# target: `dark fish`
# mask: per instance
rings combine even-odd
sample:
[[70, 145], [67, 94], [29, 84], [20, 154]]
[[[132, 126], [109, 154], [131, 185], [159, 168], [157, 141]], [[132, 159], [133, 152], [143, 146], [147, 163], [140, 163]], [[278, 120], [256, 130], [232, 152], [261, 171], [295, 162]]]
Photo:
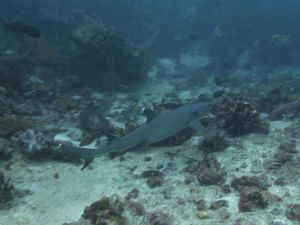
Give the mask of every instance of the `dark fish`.
[[202, 37], [200, 35], [196, 34], [191, 34], [189, 37], [190, 40], [198, 40]]
[[20, 33], [24, 34], [33, 38], [37, 38], [41, 37], [41, 33], [39, 29], [31, 25], [25, 24], [18, 22], [6, 23], [8, 22], [3, 22], [4, 27], [7, 29], [17, 33]]

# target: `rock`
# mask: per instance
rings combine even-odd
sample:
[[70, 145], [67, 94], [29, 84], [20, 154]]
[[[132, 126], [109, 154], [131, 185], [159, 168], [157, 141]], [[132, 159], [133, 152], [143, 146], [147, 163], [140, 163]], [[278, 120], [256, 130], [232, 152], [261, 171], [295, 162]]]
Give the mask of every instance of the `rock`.
[[154, 188], [160, 186], [164, 183], [164, 180], [163, 173], [157, 170], [148, 170], [143, 172], [142, 172], [140, 176], [147, 179], [147, 181], [146, 181], [149, 187]]
[[211, 203], [211, 204], [209, 208], [209, 209], [214, 210], [220, 209], [220, 208], [224, 207], [228, 207], [228, 201], [224, 200], [218, 200], [216, 201]]
[[223, 183], [225, 179], [225, 174], [220, 165], [216, 159], [210, 156], [205, 156], [201, 163], [200, 164], [197, 171], [197, 178], [201, 185], [215, 185]]
[[241, 212], [248, 212], [253, 210], [256, 208], [264, 208], [268, 206], [271, 203], [275, 201], [280, 201], [280, 200], [277, 196], [273, 195], [267, 191], [257, 187], [252, 186], [248, 186], [243, 188], [240, 194], [240, 197], [238, 205]]
[[286, 214], [289, 219], [291, 220], [300, 221], [300, 204], [292, 204], [288, 206], [288, 209]]
[[13, 202], [14, 198], [20, 198], [28, 194], [30, 194], [32, 193], [28, 190], [19, 190], [15, 188], [13, 184], [10, 180], [6, 178], [2, 172], [0, 172], [0, 209], [5, 209], [11, 207], [11, 206]]
[[260, 188], [265, 190], [271, 185], [269, 185], [267, 180], [265, 177], [251, 176], [243, 176], [239, 177], [235, 177], [231, 182], [231, 187], [236, 191], [241, 191], [244, 187], [248, 186], [252, 186]]
[[0, 138], [0, 160], [8, 160], [12, 158], [13, 148], [13, 146], [11, 146], [10, 142], [5, 139]]
[[201, 211], [197, 212], [197, 217], [200, 219], [208, 219], [209, 217], [209, 213], [206, 211]]
[[148, 185], [150, 188], [154, 188], [157, 187], [162, 186], [162, 185], [164, 182], [164, 177], [162, 176], [149, 176], [151, 177], [147, 178], [147, 181], [146, 181]]
[[7, 179], [6, 178], [2, 172], [0, 172], [0, 208], [2, 208], [6, 205], [5, 204], [12, 201], [14, 197], [15, 191], [13, 184]]
[[226, 209], [221, 209], [218, 211], [218, 215], [221, 221], [223, 221], [230, 218], [231, 216], [230, 212]]
[[80, 218], [78, 221], [69, 223], [65, 223], [62, 225], [93, 225], [91, 221], [83, 218]]
[[200, 198], [201, 199], [195, 199], [193, 202], [196, 204], [197, 208], [198, 211], [202, 211], [206, 209], [206, 204], [205, 200]]
[[286, 163], [295, 161], [297, 151], [296, 148], [296, 144], [294, 140], [292, 140], [290, 141], [281, 143], [278, 148], [278, 149], [273, 156], [273, 159], [269, 162], [268, 169], [275, 169], [279, 168]]
[[116, 32], [114, 28], [105, 25], [99, 17], [86, 15], [82, 17], [80, 22], [72, 33], [70, 38], [79, 50], [76, 56], [72, 57], [71, 64], [71, 74], [77, 74], [82, 84], [99, 91], [104, 91], [118, 90], [122, 87], [130, 90], [140, 84], [146, 79], [149, 66], [148, 56], [147, 56], [146, 52], [131, 46]]
[[143, 205], [142, 204], [142, 203], [135, 201], [130, 201], [132, 200], [128, 201], [127, 200], [126, 204], [132, 214], [136, 216], [142, 216], [146, 214], [146, 211]]
[[93, 225], [111, 224], [120, 225], [126, 225], [127, 223], [127, 219], [122, 215], [123, 211], [124, 203], [118, 198], [113, 197], [107, 198], [109, 197], [104, 197], [98, 201], [93, 203], [89, 206], [85, 208], [83, 215], [82, 213], [82, 218], [85, 219], [90, 220]]
[[221, 151], [225, 150], [229, 145], [229, 143], [226, 139], [225, 133], [223, 131], [216, 129], [211, 129], [206, 132], [203, 139], [200, 143], [199, 145], [199, 149], [202, 150], [207, 153]]
[[273, 219], [275, 220], [271, 221], [270, 225], [288, 225], [288, 223], [282, 219]]
[[143, 172], [142, 172], [140, 176], [143, 178], [147, 178], [155, 176], [163, 176], [163, 173], [157, 170], [147, 170]]
[[213, 115], [211, 118], [207, 118], [207, 123], [215, 124], [218, 128], [225, 129], [229, 134], [234, 136], [239, 135], [256, 132], [259, 133], [268, 133], [269, 129], [269, 124], [268, 124], [260, 118], [260, 114], [253, 103], [248, 100], [243, 98], [239, 96], [229, 96], [219, 100], [213, 105], [212, 110]]
[[127, 195], [125, 198], [127, 200], [131, 200], [133, 197], [134, 199], [138, 197], [140, 192], [139, 189], [135, 188], [133, 188]]
[[4, 116], [0, 117], [0, 137], [5, 138], [9, 138], [15, 133], [18, 131], [24, 131], [31, 127], [31, 126], [29, 123], [22, 119], [17, 117], [7, 117], [9, 116], [3, 117]]
[[17, 57], [7, 57], [7, 58], [2, 56], [2, 57], [0, 65], [0, 75], [1, 73], [0, 80], [1, 86], [9, 90], [13, 90], [17, 92], [22, 92], [23, 90], [23, 86], [25, 79], [25, 74], [24, 69], [21, 63], [21, 60]]
[[[148, 214], [146, 217], [146, 224], [149, 225], [172, 225], [172, 223], [171, 219], [167, 214], [158, 211], [149, 213]], [[145, 224], [144, 222], [143, 224]]]
[[109, 121], [105, 118], [105, 115], [106, 109], [104, 108], [100, 109], [86, 109], [81, 111], [78, 118], [78, 123], [77, 127], [82, 131], [82, 139], [80, 145], [85, 145], [89, 144], [95, 139], [107, 134], [111, 134], [115, 132], [112, 126]]

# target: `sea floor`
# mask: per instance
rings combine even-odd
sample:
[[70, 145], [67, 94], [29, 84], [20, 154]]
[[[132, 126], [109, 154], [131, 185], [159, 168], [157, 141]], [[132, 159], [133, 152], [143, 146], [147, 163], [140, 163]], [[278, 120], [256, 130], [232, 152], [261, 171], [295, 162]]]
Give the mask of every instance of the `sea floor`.
[[[264, 176], [271, 185], [268, 189], [269, 192], [279, 197], [280, 201], [270, 204], [265, 208], [257, 208], [250, 212], [240, 212], [238, 207], [239, 197], [239, 192], [235, 191], [225, 193], [220, 185], [202, 185], [195, 179], [187, 183], [186, 178], [195, 175], [186, 173], [185, 169], [189, 160], [201, 161], [203, 155], [197, 144], [202, 137], [198, 134], [180, 146], [172, 147], [151, 147], [140, 152], [129, 152], [111, 159], [106, 156], [97, 158], [88, 169], [81, 171], [81, 165], [49, 160], [35, 160], [29, 159], [20, 154], [11, 165], [9, 170], [4, 169], [5, 164], [0, 164], [1, 170], [5, 170], [5, 174], [13, 181], [15, 188], [29, 190], [31, 194], [15, 200], [13, 206], [8, 209], [0, 210], [0, 224], [13, 225], [60, 225], [78, 220], [87, 206], [105, 196], [112, 196], [117, 195], [123, 200], [132, 189], [139, 189], [139, 196], [134, 200], [141, 203], [147, 212], [160, 211], [170, 216], [173, 225], [224, 225], [284, 225], [300, 224], [287, 218], [286, 213], [289, 204], [300, 204], [300, 188], [299, 165], [285, 165], [286, 169], [279, 169], [280, 171], [270, 171], [266, 169], [266, 163], [270, 161], [282, 142], [290, 139], [285, 130], [300, 121], [283, 121], [271, 122], [269, 134], [252, 134], [230, 138], [231, 145], [223, 151], [212, 153], [220, 163], [226, 174], [226, 179], [225, 183], [229, 183], [234, 177], [249, 176]], [[138, 95], [143, 96], [138, 104], [143, 104], [159, 102], [165, 94], [174, 91], [174, 85], [154, 77], [145, 88], [138, 91]], [[150, 188], [145, 179], [141, 178], [140, 174], [147, 170], [157, 170], [157, 167], [164, 174], [164, 182], [160, 187]], [[137, 216], [125, 210], [124, 214], [128, 219], [128, 225], [146, 225], [145, 216]], [[191, 98], [207, 91], [211, 91], [214, 86], [194, 92], [183, 91], [177, 94], [183, 98]], [[220, 199], [228, 201], [228, 206], [216, 210], [208, 209], [211, 203]], [[75, 128], [69, 123], [62, 121], [54, 121], [51, 126], [63, 126], [69, 129]], [[203, 199], [206, 203], [207, 207], [199, 212], [195, 203], [198, 199]], [[273, 182], [279, 177], [285, 177], [288, 182], [284, 185], [277, 185]], [[124, 95], [119, 95], [114, 102], [117, 106], [124, 102]], [[43, 124], [52, 121], [44, 119]], [[297, 147], [300, 140], [296, 139]]]
[[[279, 210], [282, 212], [288, 204], [300, 202], [299, 188], [300, 183], [299, 176], [294, 183], [283, 186], [273, 186], [268, 190], [281, 198], [282, 202], [270, 206], [265, 209], [257, 209], [253, 212], [241, 213], [238, 209], [239, 194], [234, 192], [225, 195], [217, 185], [201, 186], [197, 183], [185, 184], [186, 175], [183, 171], [187, 158], [201, 159], [201, 152], [196, 145], [198, 137], [194, 137], [193, 139], [177, 147], [158, 148], [154, 147], [138, 153], [126, 153], [122, 162], [119, 157], [112, 159], [105, 157], [97, 158], [91, 168], [81, 171], [79, 166], [58, 162], [22, 162], [15, 164], [7, 174], [14, 182], [16, 188], [29, 190], [33, 193], [17, 200], [16, 204], [11, 209], [0, 211], [0, 224], [19, 225], [34, 225], [39, 224], [56, 225], [61, 224], [79, 219], [85, 207], [104, 196], [119, 195], [122, 199], [134, 188], [138, 189], [140, 194], [136, 200], [142, 203], [147, 211], [161, 211], [171, 216], [174, 225], [221, 224], [234, 224], [238, 220], [243, 224], [251, 224], [268, 225], [275, 220], [280, 220], [284, 224], [297, 224], [286, 219], [284, 213], [274, 213]], [[223, 152], [214, 153], [227, 173], [227, 180], [234, 176], [260, 174], [260, 163], [265, 155], [272, 155], [282, 137], [283, 128], [289, 126], [289, 122], [277, 122], [272, 124], [270, 135], [260, 135], [255, 134], [242, 137], [238, 140], [243, 147], [230, 147]], [[194, 199], [204, 199], [208, 203], [221, 199], [228, 200], [228, 208], [215, 211], [207, 209], [208, 217], [204, 219], [197, 216], [199, 212], [194, 204]], [[146, 184], [145, 180], [137, 176], [145, 170], [156, 169], [158, 165], [163, 165], [162, 171], [165, 175], [165, 181], [161, 187], [151, 188]], [[136, 225], [143, 224], [143, 217], [129, 215], [129, 224]], [[225, 211], [230, 214], [228, 219], [221, 218]], [[145, 161], [146, 157], [151, 157], [151, 161]]]

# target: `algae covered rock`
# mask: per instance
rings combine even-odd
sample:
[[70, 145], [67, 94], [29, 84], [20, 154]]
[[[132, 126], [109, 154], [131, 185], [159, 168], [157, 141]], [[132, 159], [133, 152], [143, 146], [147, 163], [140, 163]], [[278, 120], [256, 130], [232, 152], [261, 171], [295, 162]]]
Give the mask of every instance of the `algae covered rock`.
[[229, 141], [227, 140], [224, 132], [220, 130], [216, 129], [210, 129], [204, 134], [204, 138], [203, 139], [199, 144], [199, 149], [202, 150], [207, 153], [221, 151], [225, 150], [229, 145]]
[[291, 220], [298, 221], [300, 221], [300, 204], [292, 204], [288, 206], [288, 209], [286, 213], [287, 217]]
[[225, 173], [221, 167], [220, 163], [217, 160], [217, 159], [211, 156], [208, 155], [204, 157], [204, 158], [200, 163], [197, 169], [197, 178], [200, 184], [203, 185], [216, 185], [220, 184], [224, 182], [226, 178]]
[[10, 117], [6, 116], [4, 117], [0, 117], [0, 137], [7, 138], [14, 134], [15, 132], [19, 131], [23, 131], [28, 129], [32, 125], [26, 121], [20, 118], [16, 117]]
[[13, 184], [6, 178], [2, 172], [0, 172], [0, 208], [2, 208], [6, 205], [5, 204], [13, 200], [14, 196], [15, 189], [14, 188]]
[[133, 47], [126, 43], [114, 29], [105, 25], [98, 17], [85, 16], [71, 35], [71, 39], [79, 51], [79, 54], [72, 59], [72, 69], [79, 77], [84, 84], [92, 88], [99, 90], [113, 90], [125, 87], [130, 89], [145, 80], [149, 66], [148, 62], [148, 58], [144, 51]]
[[170, 217], [166, 214], [162, 212], [158, 211], [154, 212], [151, 212], [147, 215], [145, 219], [144, 224], [151, 225], [171, 225], [172, 223], [172, 221]]
[[28, 190], [20, 190], [16, 189], [10, 179], [5, 176], [1, 171], [0, 174], [0, 209], [6, 209], [12, 206], [12, 204], [15, 198], [19, 198], [24, 196], [25, 195], [30, 193], [30, 191]]
[[[84, 212], [82, 215], [81, 219], [77, 221], [72, 223], [68, 223], [68, 225], [127, 225], [127, 219], [122, 215], [124, 208], [125, 203], [115, 196], [111, 196], [113, 197], [104, 197], [97, 201], [93, 203], [89, 206], [85, 208]], [[64, 224], [67, 225], [67, 223]]]
[[243, 212], [247, 212], [255, 210], [257, 208], [265, 208], [272, 203], [276, 202], [281, 201], [281, 199], [275, 195], [272, 194], [266, 190], [264, 190], [258, 187], [252, 186], [247, 186], [242, 189], [242, 190], [240, 194], [240, 197], [238, 205], [240, 211]]
[[222, 99], [218, 101], [213, 105], [212, 110], [213, 115], [212, 118], [207, 118], [210, 122], [215, 124], [218, 128], [225, 129], [228, 134], [236, 136], [251, 133], [268, 133], [269, 129], [269, 124], [265, 121], [260, 118], [260, 114], [255, 105], [251, 101], [246, 99], [239, 96], [231, 96]]

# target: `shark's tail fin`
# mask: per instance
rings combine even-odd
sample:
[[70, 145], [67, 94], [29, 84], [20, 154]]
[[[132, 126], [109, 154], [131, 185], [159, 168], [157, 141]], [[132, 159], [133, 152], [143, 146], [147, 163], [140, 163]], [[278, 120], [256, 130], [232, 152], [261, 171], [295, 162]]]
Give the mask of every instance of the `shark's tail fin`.
[[81, 148], [68, 145], [66, 145], [62, 144], [61, 147], [62, 150], [68, 154], [73, 155], [77, 157], [85, 160], [85, 162], [82, 168], [80, 169], [82, 170], [89, 166], [92, 162], [96, 156], [99, 152], [99, 150], [97, 149]]

